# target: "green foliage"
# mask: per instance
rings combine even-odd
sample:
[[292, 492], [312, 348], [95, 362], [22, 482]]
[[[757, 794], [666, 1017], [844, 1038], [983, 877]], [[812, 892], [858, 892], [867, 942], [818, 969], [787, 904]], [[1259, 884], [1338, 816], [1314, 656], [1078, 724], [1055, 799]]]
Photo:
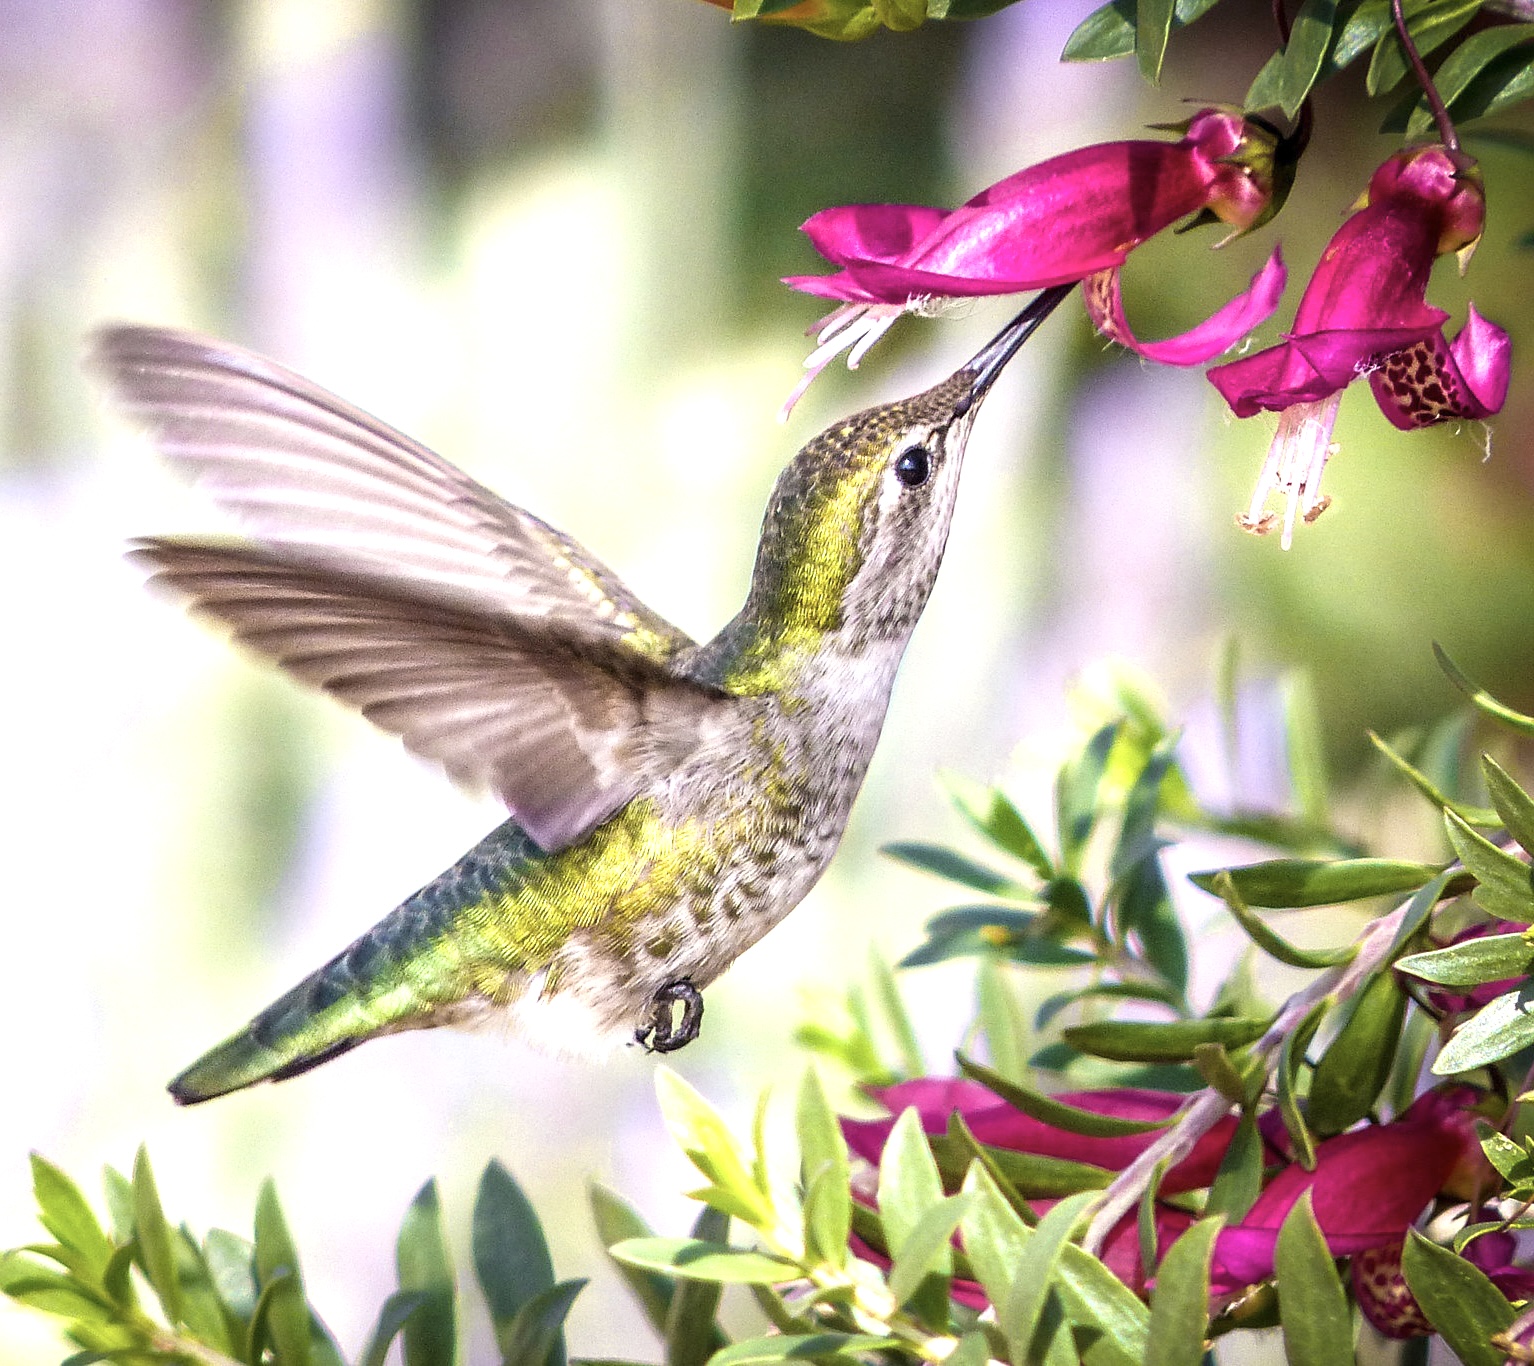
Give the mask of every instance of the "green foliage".
[[[306, 1297], [300, 1264], [273, 1184], [265, 1182], [258, 1196], [251, 1242], [216, 1228], [199, 1244], [185, 1226], [173, 1227], [164, 1216], [148, 1155], [139, 1151], [130, 1182], [107, 1170], [114, 1228], [107, 1233], [76, 1185], [60, 1170], [35, 1153], [31, 1163], [39, 1220], [55, 1241], [0, 1254], [0, 1291], [16, 1301], [64, 1319], [66, 1335], [82, 1349], [69, 1361], [196, 1362], [204, 1366], [341, 1366], [346, 1359]], [[473, 1255], [477, 1282], [488, 1304], [506, 1366], [563, 1366], [563, 1322], [584, 1280], [554, 1284], [541, 1227], [513, 1178], [493, 1162], [481, 1180], [475, 1208]], [[434, 1183], [428, 1182], [408, 1208], [395, 1246], [400, 1287], [381, 1307], [371, 1337], [354, 1359], [361, 1366], [382, 1366], [393, 1342], [402, 1338], [404, 1366], [455, 1366], [462, 1310]]]

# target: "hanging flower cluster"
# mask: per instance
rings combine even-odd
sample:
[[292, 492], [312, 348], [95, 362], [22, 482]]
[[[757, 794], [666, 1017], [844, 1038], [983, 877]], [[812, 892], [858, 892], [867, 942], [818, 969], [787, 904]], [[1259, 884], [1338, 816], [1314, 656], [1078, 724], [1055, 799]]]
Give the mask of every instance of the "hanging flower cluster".
[[[1222, 221], [1240, 235], [1269, 220], [1280, 206], [1304, 135], [1281, 140], [1267, 124], [1227, 109], [1207, 107], [1182, 126], [1180, 141], [1114, 141], [1078, 149], [1015, 173], [953, 210], [898, 204], [864, 204], [823, 210], [802, 226], [819, 253], [839, 269], [829, 275], [788, 277], [786, 284], [840, 304], [810, 329], [817, 341], [802, 381], [784, 406], [785, 417], [810, 382], [840, 353], [853, 369], [902, 314], [932, 314], [955, 299], [1020, 292], [1079, 281], [1089, 315], [1100, 334], [1152, 361], [1180, 366], [1203, 365], [1236, 344], [1277, 310], [1286, 276], [1277, 247], [1244, 292], [1188, 333], [1158, 342], [1141, 342], [1129, 327], [1121, 304], [1119, 271], [1135, 247], [1179, 222]], [[1437, 257], [1455, 252], [1464, 269], [1483, 230], [1486, 200], [1478, 172], [1445, 122], [1442, 143], [1397, 152], [1377, 168], [1361, 201], [1329, 242], [1280, 344], [1210, 369], [1208, 376], [1239, 418], [1270, 410], [1280, 418], [1253, 497], [1237, 523], [1259, 535], [1280, 527], [1288, 549], [1297, 523], [1313, 521], [1329, 503], [1320, 490], [1342, 392], [1356, 379], [1367, 378], [1382, 413], [1403, 431], [1447, 421], [1480, 421], [1500, 411], [1507, 394], [1511, 362], [1508, 335], [1473, 308], [1452, 342], [1443, 334], [1447, 313], [1426, 301], [1430, 273]]]
[[[1471, 1087], [1455, 1086], [1425, 1093], [1389, 1124], [1368, 1125], [1317, 1143], [1314, 1165], [1308, 1169], [1293, 1154], [1275, 1110], [1258, 1121], [1266, 1149], [1264, 1186], [1248, 1210], [1222, 1230], [1215, 1243], [1211, 1280], [1213, 1308], [1235, 1304], [1272, 1277], [1279, 1230], [1297, 1202], [1308, 1193], [1319, 1226], [1333, 1255], [1351, 1258], [1354, 1293], [1367, 1317], [1387, 1336], [1415, 1336], [1431, 1332], [1400, 1272], [1401, 1254], [1407, 1232], [1439, 1194], [1470, 1195], [1485, 1167], [1470, 1107], [1481, 1098]], [[977, 1141], [993, 1148], [1090, 1164], [1119, 1173], [1159, 1136], [1158, 1131], [1107, 1138], [1072, 1133], [1023, 1114], [977, 1083], [961, 1079], [922, 1078], [869, 1092], [892, 1112], [892, 1118], [872, 1121], [842, 1120], [843, 1132], [853, 1153], [876, 1166], [898, 1112], [914, 1107], [927, 1135], [945, 1134], [951, 1114], [958, 1114]], [[1210, 1187], [1238, 1125], [1229, 1116], [1201, 1137], [1191, 1152], [1164, 1174], [1155, 1209], [1156, 1245], [1161, 1255], [1195, 1220], [1180, 1197]], [[1055, 1098], [1079, 1109], [1124, 1120], [1171, 1120], [1188, 1098], [1177, 1093], [1122, 1088], [1064, 1094]], [[1142, 1297], [1148, 1290], [1137, 1215], [1131, 1213], [1112, 1229], [1099, 1253], [1106, 1266]], [[1465, 1255], [1511, 1290], [1534, 1283], [1534, 1275], [1513, 1264], [1514, 1239], [1488, 1235], [1468, 1245]], [[987, 1302], [980, 1286], [958, 1280], [952, 1293], [961, 1301], [980, 1308]], [[1040, 1215], [1054, 1202], [1031, 1202]]]

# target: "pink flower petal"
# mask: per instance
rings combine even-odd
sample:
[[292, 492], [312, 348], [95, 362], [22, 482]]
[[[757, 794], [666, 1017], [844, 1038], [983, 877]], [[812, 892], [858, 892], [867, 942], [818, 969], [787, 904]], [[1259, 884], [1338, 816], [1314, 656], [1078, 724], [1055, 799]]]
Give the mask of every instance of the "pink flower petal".
[[1309, 1189], [1317, 1221], [1333, 1254], [1345, 1255], [1396, 1243], [1461, 1163], [1479, 1152], [1472, 1119], [1465, 1107], [1475, 1095], [1468, 1087], [1425, 1093], [1395, 1122], [1352, 1131], [1318, 1144], [1316, 1169], [1309, 1173], [1297, 1164], [1285, 1168], [1265, 1187], [1242, 1222], [1222, 1231], [1216, 1243], [1214, 1286], [1221, 1294], [1268, 1279], [1273, 1273], [1273, 1254], [1280, 1226], [1303, 1192]]
[[1180, 335], [1158, 342], [1140, 343], [1130, 328], [1122, 308], [1119, 272], [1116, 268], [1099, 272], [1083, 280], [1082, 288], [1087, 310], [1099, 332], [1113, 341], [1154, 362], [1180, 366], [1200, 365], [1234, 345], [1275, 311], [1285, 288], [1286, 273], [1278, 247], [1252, 280], [1249, 287], [1200, 324]]
[[1408, 430], [1452, 419], [1482, 420], [1500, 411], [1507, 395], [1511, 368], [1510, 340], [1504, 330], [1485, 319], [1471, 305], [1466, 323], [1452, 343], [1446, 343], [1441, 330], [1401, 351], [1386, 356], [1369, 380], [1382, 412], [1397, 428]]
[[951, 211], [914, 205], [862, 204], [828, 208], [813, 215], [801, 227], [817, 251], [829, 261], [842, 266], [851, 260], [888, 260], [901, 257], [940, 225]]

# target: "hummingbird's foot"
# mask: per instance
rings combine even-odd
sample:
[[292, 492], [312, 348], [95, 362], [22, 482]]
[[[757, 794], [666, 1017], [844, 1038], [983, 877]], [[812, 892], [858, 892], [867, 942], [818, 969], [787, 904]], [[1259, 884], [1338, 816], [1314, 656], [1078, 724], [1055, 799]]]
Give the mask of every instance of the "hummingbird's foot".
[[[703, 996], [690, 980], [683, 978], [665, 984], [655, 992], [651, 999], [652, 1012], [649, 1023], [635, 1032], [635, 1040], [649, 1052], [668, 1053], [681, 1048], [695, 1040], [699, 1036], [703, 1011]], [[675, 1022], [672, 1006], [679, 1003], [682, 1007], [680, 1020]]]

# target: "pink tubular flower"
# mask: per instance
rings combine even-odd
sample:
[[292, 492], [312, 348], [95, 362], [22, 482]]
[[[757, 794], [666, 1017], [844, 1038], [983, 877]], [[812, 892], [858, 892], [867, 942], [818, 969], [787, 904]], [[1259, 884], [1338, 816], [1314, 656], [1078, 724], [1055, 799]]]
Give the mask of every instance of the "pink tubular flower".
[[954, 211], [911, 205], [854, 205], [823, 210], [802, 225], [819, 253], [840, 269], [831, 275], [788, 277], [791, 287], [842, 303], [814, 327], [819, 345], [806, 362], [808, 374], [785, 406], [785, 412], [833, 357], [845, 349], [852, 369], [902, 313], [929, 311], [938, 300], [1013, 293], [1081, 281], [1089, 313], [1103, 334], [1151, 359], [1179, 365], [1199, 364], [1226, 349], [1275, 309], [1284, 286], [1284, 269], [1276, 251], [1247, 291], [1191, 332], [1161, 343], [1138, 343], [1128, 327], [1119, 302], [1118, 271], [1133, 248], [1174, 223], [1203, 211], [1244, 232], [1272, 210], [1275, 139], [1270, 132], [1228, 111], [1208, 109], [1192, 118], [1180, 142], [1125, 141], [1091, 145], [1027, 168], [991, 186]]
[[1447, 315], [1424, 299], [1432, 266], [1438, 255], [1471, 250], [1483, 229], [1484, 196], [1477, 178], [1442, 146], [1428, 146], [1396, 153], [1375, 171], [1363, 205], [1347, 219], [1326, 248], [1297, 310], [1294, 326], [1279, 345], [1211, 369], [1208, 376], [1239, 418], [1267, 409], [1282, 415], [1249, 509], [1238, 520], [1246, 530], [1266, 534], [1280, 519], [1265, 507], [1270, 492], [1284, 496], [1283, 545], [1289, 547], [1296, 519], [1312, 521], [1328, 504], [1320, 489], [1342, 389], [1366, 373], [1380, 408], [1396, 427], [1409, 429], [1451, 419], [1483, 419], [1500, 410], [1509, 384], [1510, 350], [1507, 334], [1470, 308], [1465, 326], [1450, 344], [1441, 330]]
[[1351, 1131], [1318, 1144], [1315, 1170], [1307, 1171], [1297, 1163], [1286, 1167], [1266, 1185], [1244, 1219], [1221, 1232], [1216, 1243], [1211, 1285], [1215, 1295], [1229, 1295], [1270, 1278], [1279, 1229], [1301, 1195], [1309, 1190], [1316, 1218], [1330, 1250], [1338, 1257], [1400, 1246], [1410, 1225], [1461, 1166], [1483, 1162], [1469, 1106], [1478, 1096], [1470, 1087], [1455, 1087], [1424, 1094], [1394, 1122]]
[[[1159, 1130], [1114, 1137], [1090, 1137], [1060, 1129], [1025, 1115], [976, 1082], [967, 1079], [920, 1078], [868, 1093], [895, 1114], [914, 1106], [926, 1134], [945, 1134], [950, 1114], [957, 1112], [979, 1142], [991, 1147], [1090, 1164], [1118, 1172], [1161, 1135]], [[1140, 1121], [1169, 1120], [1187, 1099], [1182, 1094], [1131, 1088], [1064, 1093], [1054, 1098], [1070, 1106], [1107, 1116]], [[1212, 1181], [1236, 1127], [1236, 1120], [1228, 1116], [1201, 1139], [1192, 1152], [1167, 1172], [1159, 1190], [1169, 1195], [1205, 1186]], [[876, 1164], [894, 1121], [890, 1118], [872, 1121], [842, 1119], [842, 1129], [852, 1153]]]

